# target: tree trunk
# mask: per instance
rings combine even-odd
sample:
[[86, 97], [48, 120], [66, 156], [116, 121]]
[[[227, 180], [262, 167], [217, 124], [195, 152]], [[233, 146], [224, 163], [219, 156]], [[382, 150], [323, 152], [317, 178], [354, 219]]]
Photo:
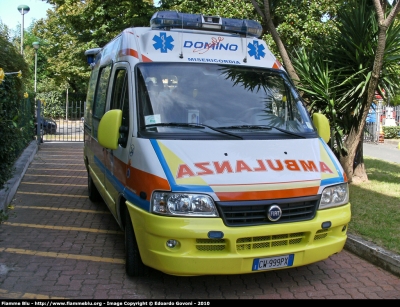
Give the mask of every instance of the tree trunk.
[[356, 183], [359, 182], [363, 182], [368, 181], [368, 178], [366, 174], [366, 171], [364, 163], [363, 154], [363, 146], [364, 132], [362, 132], [361, 137], [361, 139], [358, 144], [355, 155], [353, 166], [353, 175], [352, 182]]
[[[343, 145], [347, 148], [347, 154], [343, 155], [341, 154], [339, 159], [342, 166], [347, 176], [349, 182], [357, 182], [364, 181], [368, 181], [368, 178], [363, 160], [363, 152], [362, 148], [363, 144], [363, 133], [366, 123], [366, 119], [368, 115], [370, 107], [372, 103], [373, 99], [372, 98], [365, 108], [363, 113], [361, 122], [360, 126], [353, 126], [350, 131]], [[356, 154], [360, 154], [362, 156], [356, 156]]]
[[288, 74], [295, 84], [299, 83], [299, 78], [288, 55], [285, 47], [272, 21], [270, 13], [270, 9], [269, 0], [263, 0], [264, 8], [264, 12], [260, 7], [256, 1], [257, 0], [251, 0], [252, 3], [257, 12], [263, 19], [263, 23], [266, 27], [269, 32], [270, 32], [273, 39], [276, 44], [280, 54], [285, 68]]

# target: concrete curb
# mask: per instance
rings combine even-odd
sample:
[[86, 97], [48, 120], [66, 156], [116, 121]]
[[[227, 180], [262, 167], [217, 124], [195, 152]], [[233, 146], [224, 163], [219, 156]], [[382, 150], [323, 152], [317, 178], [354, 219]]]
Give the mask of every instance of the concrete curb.
[[14, 165], [14, 173], [13, 177], [4, 184], [4, 188], [0, 192], [0, 210], [3, 210], [3, 212], [6, 212], [8, 206], [11, 202], [27, 169], [29, 165], [33, 160], [38, 149], [37, 141], [32, 141], [17, 160]]
[[373, 243], [372, 243], [354, 235], [348, 234], [348, 238], [344, 248], [354, 254], [370, 262], [399, 277], [400, 277], [400, 255], [395, 254], [380, 247]]
[[393, 145], [398, 147], [399, 150], [400, 148], [400, 139], [385, 139], [384, 142], [384, 144]]

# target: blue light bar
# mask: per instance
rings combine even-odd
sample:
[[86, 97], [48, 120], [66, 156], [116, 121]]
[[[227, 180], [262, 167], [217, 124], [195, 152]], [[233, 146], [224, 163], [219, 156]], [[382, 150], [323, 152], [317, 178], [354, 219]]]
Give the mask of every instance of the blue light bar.
[[201, 27], [201, 15], [195, 14], [179, 13], [175, 11], [160, 11], [155, 13], [152, 17], [150, 21], [151, 28], [154, 29], [182, 28], [197, 29]]
[[222, 18], [223, 26], [223, 30], [229, 32], [245, 33], [246, 35], [256, 37], [261, 37], [263, 29], [260, 23], [256, 21], [252, 20], [242, 19], [236, 19]]
[[101, 50], [101, 48], [94, 48], [85, 51], [85, 55], [87, 58], [87, 62], [89, 66], [90, 66], [95, 63], [95, 59], [97, 55]]
[[159, 29], [168, 30], [172, 28], [179, 29], [209, 30], [222, 32], [235, 33], [241, 35], [255, 37], [260, 37], [262, 34], [262, 28], [261, 24], [253, 20], [242, 19], [222, 18], [218, 16], [205, 16], [201, 14], [196, 14], [182, 13], [174, 11], [159, 11], [153, 15], [150, 21], [150, 25], [152, 29]]

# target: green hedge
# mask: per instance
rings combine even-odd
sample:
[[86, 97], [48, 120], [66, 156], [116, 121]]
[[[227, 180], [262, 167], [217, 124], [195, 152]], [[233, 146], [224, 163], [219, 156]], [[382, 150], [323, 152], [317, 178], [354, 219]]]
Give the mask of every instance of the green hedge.
[[400, 126], [383, 126], [384, 137], [387, 139], [400, 138]]
[[[28, 99], [23, 97], [26, 90], [26, 85], [31, 76], [28, 66], [23, 57], [7, 39], [0, 34], [0, 67], [5, 73], [4, 79], [0, 84], [0, 181], [0, 189], [4, 187], [4, 183], [8, 181], [13, 175], [13, 165], [20, 154], [33, 139], [34, 133], [33, 129], [34, 125], [33, 121], [34, 117], [34, 104]], [[14, 74], [9, 73], [22, 71], [22, 75]]]

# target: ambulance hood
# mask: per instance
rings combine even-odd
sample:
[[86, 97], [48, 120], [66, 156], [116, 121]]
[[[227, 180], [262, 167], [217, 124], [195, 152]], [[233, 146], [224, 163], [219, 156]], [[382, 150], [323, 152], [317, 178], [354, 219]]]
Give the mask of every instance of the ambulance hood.
[[223, 200], [242, 200], [283, 198], [309, 196], [321, 193], [323, 186], [344, 182], [343, 170], [331, 151], [321, 139], [286, 140], [231, 140], [221, 141], [161, 140], [153, 141], [153, 146], [173, 191], [183, 191], [203, 193], [215, 193], [216, 198]]

